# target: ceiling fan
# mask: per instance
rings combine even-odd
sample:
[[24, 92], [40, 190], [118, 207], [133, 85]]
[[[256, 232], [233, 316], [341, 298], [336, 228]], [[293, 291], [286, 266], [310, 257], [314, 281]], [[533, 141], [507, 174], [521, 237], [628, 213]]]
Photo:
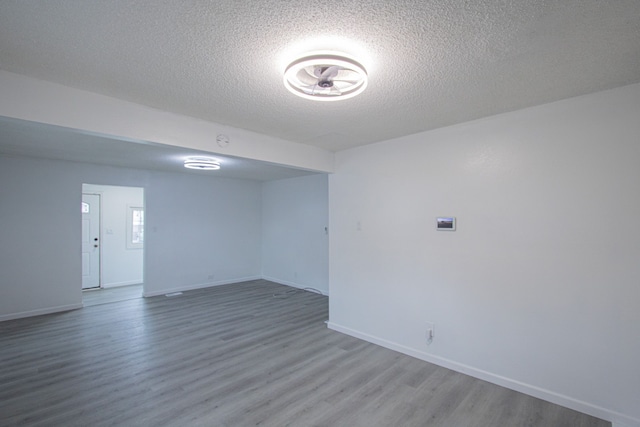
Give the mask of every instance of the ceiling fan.
[[337, 54], [316, 54], [306, 56], [291, 63], [286, 69], [284, 78], [285, 86], [296, 95], [309, 99], [328, 101], [351, 98], [362, 92], [367, 86], [367, 74], [363, 66], [351, 58]]

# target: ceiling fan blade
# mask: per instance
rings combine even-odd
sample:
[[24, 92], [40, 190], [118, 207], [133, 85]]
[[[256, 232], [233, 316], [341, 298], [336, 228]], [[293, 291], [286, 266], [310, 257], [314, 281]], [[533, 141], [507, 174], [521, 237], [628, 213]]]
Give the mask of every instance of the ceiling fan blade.
[[306, 85], [315, 85], [317, 82], [317, 78], [309, 73], [309, 69], [308, 71], [305, 67], [296, 73], [296, 78], [302, 83]]
[[319, 75], [320, 80], [329, 80], [333, 78], [338, 75], [339, 70], [340, 72], [340, 67], [336, 65], [328, 67]]
[[298, 86], [298, 89], [302, 90], [304, 92], [309, 94], [313, 94], [318, 92], [318, 87], [317, 83], [313, 83], [315, 84], [308, 85], [304, 85]]
[[329, 93], [331, 95], [338, 96], [342, 94], [342, 92], [339, 87], [338, 89], [335, 85], [331, 87]]
[[341, 79], [360, 79], [362, 78], [360, 74], [360, 73], [354, 71], [349, 69], [341, 68], [343, 69], [340, 69], [336, 77], [334, 78]]
[[335, 87], [342, 91], [347, 90], [354, 87], [354, 84], [349, 82], [338, 81], [334, 80], [333, 82], [334, 86]]
[[355, 84], [360, 82], [362, 80], [354, 80], [338, 79], [334, 79], [332, 80], [334, 83], [338, 82], [342, 83]]

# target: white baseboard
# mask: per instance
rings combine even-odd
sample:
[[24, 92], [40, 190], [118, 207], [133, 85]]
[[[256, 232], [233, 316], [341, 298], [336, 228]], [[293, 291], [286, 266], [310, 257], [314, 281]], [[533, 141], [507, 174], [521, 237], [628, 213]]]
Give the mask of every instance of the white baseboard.
[[328, 322], [328, 328], [381, 346], [416, 358], [440, 366], [498, 385], [553, 403], [611, 422], [613, 427], [640, 427], [640, 420], [605, 408], [564, 395], [495, 374], [421, 351], [342, 326], [333, 322]]
[[326, 291], [322, 290], [305, 285], [293, 282], [288, 281], [267, 276], [262, 276], [262, 279], [272, 282], [300, 289], [314, 289], [318, 291], [323, 295], [327, 296], [330, 294]]
[[134, 281], [129, 281], [110, 283], [106, 283], [102, 285], [102, 288], [112, 288], [125, 286], [134, 285], [138, 285], [144, 283], [140, 280], [132, 280]]
[[73, 304], [46, 308], [35, 310], [21, 312], [4, 315], [0, 315], [0, 322], [5, 321], [23, 318], [43, 315], [73, 310], [82, 308], [84, 304], [81, 303], [77, 304]]
[[143, 297], [150, 297], [172, 293], [177, 292], [182, 292], [199, 289], [230, 284], [237, 283], [254, 280], [258, 280], [262, 278], [261, 276], [252, 276], [248, 277], [226, 280], [196, 284], [186, 285], [177, 287], [159, 290], [147, 291], [145, 290], [143, 293]]

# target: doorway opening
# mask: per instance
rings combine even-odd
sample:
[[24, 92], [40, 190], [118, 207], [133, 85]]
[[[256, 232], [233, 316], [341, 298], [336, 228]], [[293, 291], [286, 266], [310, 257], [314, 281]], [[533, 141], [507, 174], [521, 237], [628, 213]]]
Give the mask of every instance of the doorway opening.
[[144, 219], [145, 215], [144, 198], [144, 188], [106, 185], [83, 184], [82, 189], [82, 281], [83, 305], [88, 306], [143, 297], [144, 285]]

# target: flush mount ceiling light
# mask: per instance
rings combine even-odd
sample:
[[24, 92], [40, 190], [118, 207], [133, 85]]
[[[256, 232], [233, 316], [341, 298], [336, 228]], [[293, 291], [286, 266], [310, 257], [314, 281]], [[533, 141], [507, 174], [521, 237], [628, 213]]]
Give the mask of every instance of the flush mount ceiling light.
[[184, 160], [184, 167], [189, 169], [204, 170], [216, 170], [220, 169], [220, 161], [214, 158], [199, 156], [189, 157]]
[[351, 98], [361, 93], [367, 87], [368, 77], [366, 71], [362, 65], [353, 59], [343, 55], [334, 53], [324, 54], [310, 54], [294, 61], [286, 68], [284, 75], [284, 83], [286, 88], [293, 93], [304, 98], [320, 101], [333, 101]]

